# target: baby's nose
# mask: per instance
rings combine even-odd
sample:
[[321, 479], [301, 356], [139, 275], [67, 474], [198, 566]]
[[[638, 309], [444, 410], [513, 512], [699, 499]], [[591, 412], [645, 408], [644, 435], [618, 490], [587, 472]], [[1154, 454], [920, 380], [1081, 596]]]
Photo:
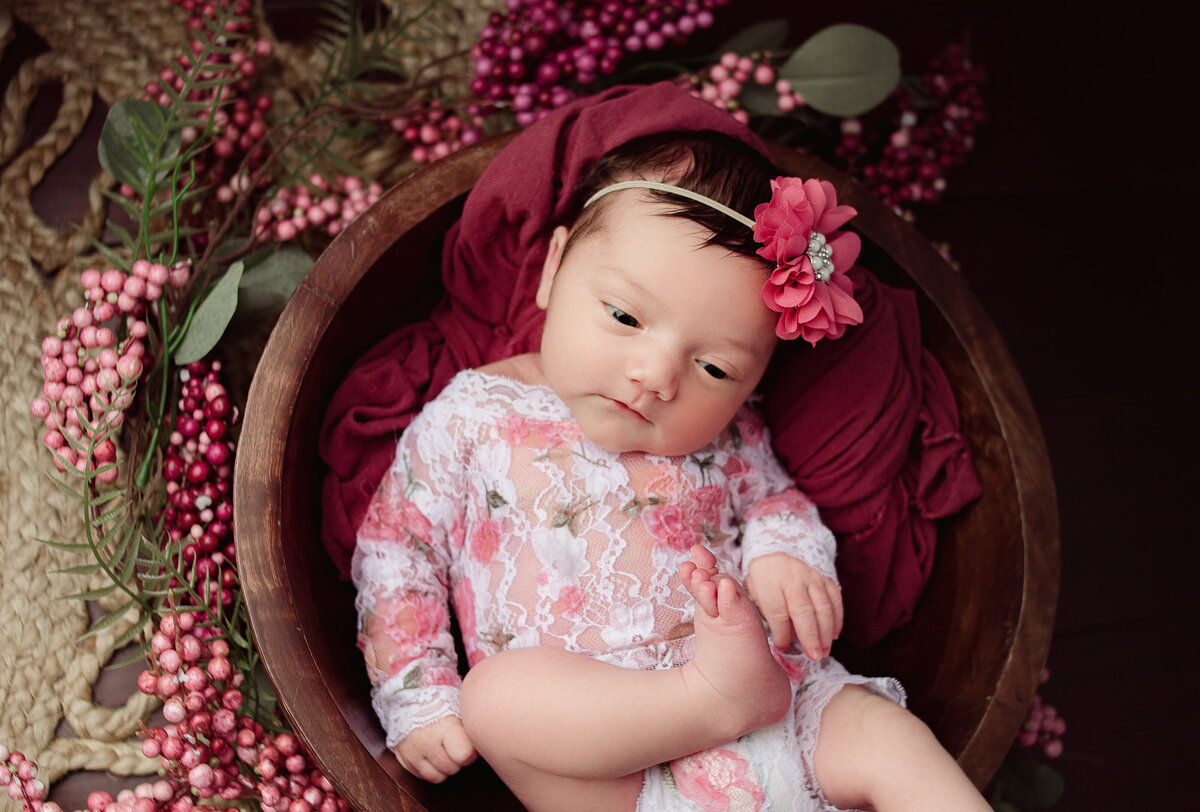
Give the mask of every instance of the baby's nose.
[[641, 353], [630, 359], [626, 372], [628, 378], [655, 394], [658, 399], [668, 401], [673, 399], [678, 389], [679, 377], [678, 363], [667, 352], [653, 350]]

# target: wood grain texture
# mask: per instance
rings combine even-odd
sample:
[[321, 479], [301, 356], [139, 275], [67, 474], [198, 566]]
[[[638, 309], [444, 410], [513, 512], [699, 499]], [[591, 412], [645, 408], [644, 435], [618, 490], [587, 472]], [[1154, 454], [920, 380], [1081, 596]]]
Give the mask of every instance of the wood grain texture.
[[[242, 583], [257, 644], [286, 714], [343, 795], [361, 810], [520, 809], [487, 767], [479, 765], [439, 787], [409, 777], [387, 751], [369, 702], [367, 679], [354, 641], [353, 587], [338, 580], [320, 542], [320, 484], [323, 473], [316, 452], [321, 415], [353, 359], [403, 323], [424, 318], [440, 295], [438, 275], [442, 237], [473, 182], [511, 134], [474, 145], [418, 173], [392, 189], [333, 242], [300, 286], [272, 334], [251, 386], [235, 469], [235, 530]], [[814, 158], [783, 148], [775, 150], [776, 162], [791, 174], [818, 175], [836, 183], [840, 199], [860, 210], [853, 223], [864, 239], [864, 262], [890, 284], [913, 288], [918, 296], [926, 345], [942, 363], [953, 387], [985, 490], [980, 500], [939, 527], [939, 550], [931, 582], [913, 621], [867, 652], [834, 651], [848, 666], [863, 673], [896, 675], [906, 684], [913, 709], [926, 720], [978, 786], [990, 779], [1022, 722], [1049, 647], [1058, 585], [1058, 523], [1054, 488], [1045, 446], [1028, 394], [998, 333], [960, 277], [916, 231], [846, 177]]]

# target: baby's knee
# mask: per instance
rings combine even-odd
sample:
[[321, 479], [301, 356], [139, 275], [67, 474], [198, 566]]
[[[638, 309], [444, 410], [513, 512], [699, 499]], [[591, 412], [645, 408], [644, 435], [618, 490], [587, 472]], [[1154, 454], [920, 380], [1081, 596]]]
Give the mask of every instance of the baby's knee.
[[[979, 808], [980, 796], [927, 725], [908, 710], [859, 686], [847, 686], [835, 696], [823, 714], [817, 747], [813, 759], [817, 779], [828, 799], [841, 808], [856, 808], [892, 804], [897, 808], [949, 808], [970, 809]], [[928, 806], [929, 799], [939, 799], [940, 806]]]

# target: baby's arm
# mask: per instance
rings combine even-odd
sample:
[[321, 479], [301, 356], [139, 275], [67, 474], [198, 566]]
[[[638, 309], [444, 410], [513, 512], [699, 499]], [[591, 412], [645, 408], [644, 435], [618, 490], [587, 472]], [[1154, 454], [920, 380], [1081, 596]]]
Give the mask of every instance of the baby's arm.
[[[475, 753], [458, 716], [460, 682], [450, 625], [448, 594], [449, 557], [443, 510], [448, 508], [439, 496], [449, 484], [445, 474], [421, 458], [411, 435], [406, 434], [397, 450], [397, 459], [381, 483], [360, 526], [352, 568], [353, 581], [358, 589], [359, 642], [373, 688], [372, 703], [386, 732], [388, 744], [406, 770], [437, 783], [475, 759]], [[443, 521], [433, 522], [426, 513]]]
[[774, 455], [767, 432], [759, 417], [747, 411], [739, 414], [739, 433], [744, 442], [736, 451], [743, 464], [734, 467], [740, 480], [733, 482], [734, 506], [742, 522], [743, 573], [746, 589], [769, 625], [775, 647], [785, 650], [794, 640], [814, 661], [828, 655], [833, 641], [840, 634], [843, 621], [843, 604], [835, 573], [836, 539], [824, 525], [813, 502], [798, 491]]

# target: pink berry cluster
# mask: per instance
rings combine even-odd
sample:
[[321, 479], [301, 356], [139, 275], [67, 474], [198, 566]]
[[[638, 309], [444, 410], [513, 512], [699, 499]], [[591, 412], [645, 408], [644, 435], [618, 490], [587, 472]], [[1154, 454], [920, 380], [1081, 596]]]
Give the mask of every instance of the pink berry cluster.
[[364, 183], [360, 178], [352, 176], [337, 176], [332, 182], [315, 173], [310, 176], [308, 185], [299, 182], [293, 187], [282, 187], [270, 201], [263, 204], [256, 213], [256, 234], [260, 242], [283, 242], [295, 239], [308, 229], [319, 229], [334, 237], [363, 211], [378, 199], [382, 192], [382, 186], [376, 182]]
[[0, 786], [5, 787], [8, 796], [15, 801], [22, 802], [23, 809], [38, 812], [62, 812], [57, 804], [43, 802], [46, 789], [44, 783], [37, 778], [37, 765], [18, 751], [12, 750], [0, 743]]
[[[1057, 758], [1063, 751], [1063, 743], [1061, 737], [1066, 731], [1066, 721], [1059, 715], [1055, 707], [1042, 702], [1040, 695], [1035, 694], [1026, 720], [1023, 724], [1017, 739], [1018, 743], [1026, 747], [1040, 746], [1044, 754], [1049, 758]], [[1049, 674], [1047, 670], [1043, 670], [1041, 680], [1042, 685], [1048, 680]]]
[[161, 515], [165, 530], [172, 542], [183, 543], [182, 555], [196, 590], [207, 599], [214, 614], [218, 604], [227, 608], [233, 603], [236, 586], [235, 549], [233, 538], [232, 476], [235, 447], [231, 433], [239, 417], [220, 378], [220, 361], [197, 361], [180, 370], [181, 384], [177, 410], [165, 449], [162, 471], [166, 483], [167, 501]]
[[740, 105], [739, 98], [748, 82], [761, 86], [770, 86], [777, 95], [777, 105], [780, 112], [787, 113], [805, 104], [803, 96], [795, 91], [788, 80], [777, 76], [770, 54], [756, 54], [752, 56], [740, 56], [732, 51], [721, 56], [718, 62], [700, 73], [682, 76], [679, 81], [692, 95], [728, 112], [741, 123], [749, 124], [749, 113]]
[[[975, 133], [986, 117], [980, 88], [985, 77], [982, 67], [974, 64], [959, 45], [951, 44], [941, 56], [932, 60], [923, 78], [921, 95], [917, 96], [900, 86], [894, 94], [895, 106], [886, 124], [876, 130], [865, 121], [853, 117], [842, 122], [840, 142], [834, 151], [862, 181], [865, 186], [894, 208], [904, 210], [916, 203], [935, 203], [946, 189], [946, 172], [962, 164], [974, 145]], [[880, 152], [871, 148], [882, 143]]]
[[185, 812], [210, 808], [196, 803], [219, 798], [218, 806], [243, 798], [258, 798], [265, 812], [347, 812], [349, 805], [337, 795], [331, 783], [310, 761], [298, 739], [290, 733], [273, 734], [252, 718], [241, 714], [243, 675], [230, 660], [230, 645], [211, 627], [202, 625], [193, 612], [164, 614], [150, 643], [151, 666], [138, 677], [139, 690], [163, 700], [164, 726], [147, 729], [142, 748], [144, 756], [161, 759], [162, 772], [172, 791], [170, 798], [157, 798], [164, 812]]
[[440, 100], [435, 99], [427, 105], [392, 119], [390, 123], [392, 130], [401, 134], [411, 147], [411, 157], [417, 163], [424, 164], [431, 163], [483, 138], [485, 113], [483, 105], [477, 103], [469, 105], [463, 115], [442, 107]]
[[470, 90], [478, 99], [511, 103], [518, 125], [525, 126], [574, 99], [577, 91], [614, 72], [624, 55], [681, 43], [694, 31], [713, 25], [713, 9], [726, 5], [729, 0], [508, 0], [508, 14], [493, 14], [471, 51], [475, 74]]
[[147, 309], [162, 297], [166, 287], [180, 288], [188, 282], [191, 263], [181, 262], [169, 267], [142, 259], [135, 262], [129, 273], [117, 269], [101, 270], [90, 268], [80, 274], [86, 303], [57, 323], [55, 333], [42, 341], [43, 393], [32, 400], [29, 411], [46, 425], [43, 442], [51, 450], [59, 471], [72, 467], [80, 472], [94, 472], [97, 479], [108, 484], [117, 479], [116, 446], [111, 436], [121, 426], [144, 368], [148, 327], [144, 319]]
[[[250, 96], [251, 86], [260, 71], [260, 62], [272, 55], [273, 45], [266, 39], [249, 40], [253, 32], [250, 0], [170, 0], [191, 14], [187, 25], [192, 37], [188, 52], [176, 57], [177, 71], [166, 67], [159, 73], [159, 81], [147, 84], [142, 97], [166, 106], [172, 103], [168, 88], [176, 95], [186, 93], [188, 101], [208, 109], [214, 107], [211, 151], [197, 157], [194, 164], [195, 177], [205, 185], [222, 186], [246, 153], [250, 155], [249, 168], [254, 169], [265, 159], [265, 150], [257, 149], [267, 133], [266, 115], [273, 104], [268, 95]], [[185, 79], [203, 54], [204, 86], [188, 88]], [[182, 140], [185, 146], [195, 142], [207, 120], [182, 128]], [[212, 197], [207, 197], [207, 208], [189, 219], [194, 224], [205, 224], [214, 212]], [[246, 37], [246, 46], [231, 49], [213, 41], [228, 36]], [[231, 9], [234, 14], [221, 32], [214, 32], [211, 26], [225, 17]], [[208, 242], [202, 230], [192, 238], [200, 249]], [[210, 81], [218, 76], [233, 79], [217, 88]], [[135, 190], [123, 185], [122, 193], [132, 198]]]

